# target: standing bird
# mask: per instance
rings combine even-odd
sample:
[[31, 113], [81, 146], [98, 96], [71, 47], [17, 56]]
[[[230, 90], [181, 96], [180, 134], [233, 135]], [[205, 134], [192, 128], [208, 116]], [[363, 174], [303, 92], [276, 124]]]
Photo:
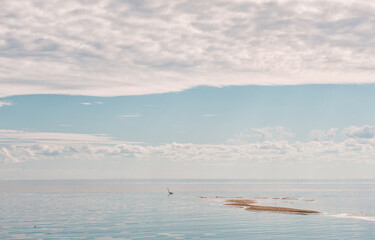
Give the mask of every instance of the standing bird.
[[171, 195], [174, 193], [170, 191], [168, 187], [167, 190], [170, 196]]

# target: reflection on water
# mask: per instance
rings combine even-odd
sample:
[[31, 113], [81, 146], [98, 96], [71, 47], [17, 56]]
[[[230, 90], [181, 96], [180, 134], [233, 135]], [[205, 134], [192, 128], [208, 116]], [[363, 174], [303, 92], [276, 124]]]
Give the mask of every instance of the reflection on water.
[[[95, 181], [0, 181], [0, 239], [277, 239], [371, 239], [375, 234], [375, 187], [375, 181], [256, 181], [182, 180], [99, 180]], [[255, 199], [261, 204], [314, 210], [324, 212], [325, 214], [305, 216], [264, 212], [251, 212], [235, 207], [223, 206], [223, 197], [236, 197]], [[169, 196], [166, 190], [167, 186], [176, 193]], [[209, 198], [200, 198], [196, 196], [206, 196]]]

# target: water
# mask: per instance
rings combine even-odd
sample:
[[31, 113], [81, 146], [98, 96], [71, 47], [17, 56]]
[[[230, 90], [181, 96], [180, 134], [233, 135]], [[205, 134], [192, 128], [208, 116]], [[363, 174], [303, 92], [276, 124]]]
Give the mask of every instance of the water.
[[[244, 181], [224, 180], [111, 180], [85, 181], [0, 181], [0, 239], [289, 239], [375, 239], [375, 181], [262, 181], [248, 180]], [[225, 206], [221, 197], [235, 197], [256, 198], [259, 204], [315, 210], [324, 213], [317, 215], [301, 215], [246, 211], [239, 207]], [[168, 197], [166, 190], [167, 186], [176, 193]], [[293, 199], [273, 199], [287, 197]], [[196, 196], [206, 196], [209, 198], [200, 198]]]

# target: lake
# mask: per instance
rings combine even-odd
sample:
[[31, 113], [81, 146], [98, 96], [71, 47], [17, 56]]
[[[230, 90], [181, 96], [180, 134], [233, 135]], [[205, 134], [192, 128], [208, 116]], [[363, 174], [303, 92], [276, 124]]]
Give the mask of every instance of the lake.
[[[352, 180], [348, 181], [328, 180], [72, 180], [8, 181], [2, 180], [0, 184], [0, 239], [279, 239], [373, 239], [375, 235], [375, 180]], [[223, 205], [227, 198], [240, 197], [256, 200], [259, 205], [288, 207], [318, 211], [322, 214], [303, 215], [255, 211], [246, 211], [240, 207]], [[168, 195], [166, 188], [170, 188], [175, 194]]]

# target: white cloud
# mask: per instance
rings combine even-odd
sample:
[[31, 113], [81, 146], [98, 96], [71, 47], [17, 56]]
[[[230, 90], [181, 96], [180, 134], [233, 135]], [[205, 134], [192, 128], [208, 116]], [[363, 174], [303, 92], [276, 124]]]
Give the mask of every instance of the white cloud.
[[109, 0], [84, 1], [66, 0], [37, 1], [29, 0], [20, 1], [4, 0], [0, 14], [0, 97], [24, 94], [60, 94], [110, 96], [146, 94], [179, 91], [201, 85], [216, 86], [257, 84], [262, 85], [324, 83], [375, 83], [375, 53], [375, 3], [362, 0], [305, 1], [289, 0], [269, 1], [265, 0], [243, 1], [195, 1], [179, 0], [131, 1]]
[[287, 140], [292, 138], [296, 136], [289, 130], [281, 126], [274, 126], [276, 127], [255, 128], [251, 129], [251, 133], [242, 133], [238, 134], [233, 138], [228, 140], [227, 143], [234, 144], [243, 143], [265, 141]]
[[216, 117], [216, 114], [203, 114], [200, 116], [205, 117]]
[[369, 126], [365, 125], [367, 126], [355, 127], [357, 126], [352, 126], [347, 128], [343, 130], [343, 134], [347, 137], [351, 138], [364, 139], [373, 139], [375, 135], [375, 126]]
[[10, 106], [13, 105], [12, 102], [8, 101], [0, 101], [0, 107], [6, 106]]
[[338, 133], [338, 129], [336, 128], [332, 128], [326, 131], [320, 130], [311, 130], [309, 138], [315, 141], [324, 141], [322, 140], [330, 141], [334, 140]]
[[16, 130], [12, 130], [0, 129], [0, 146], [2, 145], [9, 144], [17, 146], [21, 145], [24, 146], [28, 146], [36, 143], [45, 144], [117, 144], [121, 142], [115, 140], [108, 136], [103, 134], [88, 134], [66, 133], [40, 132], [35, 132]]
[[[375, 164], [375, 135], [371, 138], [365, 137], [366, 141], [357, 137], [350, 137], [344, 138], [339, 141], [327, 140], [316, 140], [303, 142], [297, 141], [290, 141], [289, 133], [285, 139], [275, 138], [264, 139], [254, 142], [247, 142], [242, 138], [237, 142], [233, 141], [229, 144], [215, 144], [169, 143], [157, 145], [146, 145], [142, 143], [131, 143], [116, 141], [105, 135], [72, 134], [56, 133], [37, 133], [9, 130], [0, 130], [0, 162], [18, 162], [42, 159], [58, 159], [65, 158], [74, 159], [79, 158], [108, 160], [113, 159], [121, 159], [125, 160], [129, 158], [146, 160], [163, 159], [174, 161], [197, 161], [204, 164], [222, 164], [235, 165], [240, 164], [249, 165], [256, 162], [275, 162], [289, 164], [296, 162], [307, 163], [318, 161], [357, 162]], [[354, 127], [350, 127], [341, 132], [345, 132]], [[365, 128], [370, 126], [365, 126], [360, 128]]]
[[102, 102], [83, 102], [80, 104], [88, 106], [96, 104], [100, 105], [104, 103]]
[[134, 113], [130, 114], [126, 114], [119, 116], [124, 119], [129, 118], [138, 118], [142, 117], [142, 115], [138, 113]]

